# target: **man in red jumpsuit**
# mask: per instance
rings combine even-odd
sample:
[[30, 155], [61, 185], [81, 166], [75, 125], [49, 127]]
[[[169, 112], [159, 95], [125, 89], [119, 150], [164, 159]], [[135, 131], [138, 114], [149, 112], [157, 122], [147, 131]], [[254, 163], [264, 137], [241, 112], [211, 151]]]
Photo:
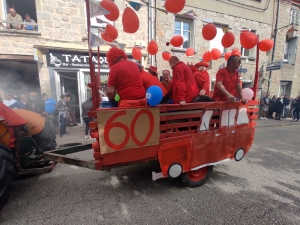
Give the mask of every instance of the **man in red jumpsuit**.
[[147, 104], [145, 96], [145, 89], [144, 89], [139, 70], [135, 63], [127, 60], [127, 56], [124, 51], [118, 48], [114, 47], [108, 51], [107, 55], [107, 61], [109, 65], [110, 69], [107, 86], [107, 95], [110, 101], [114, 101], [116, 91], [120, 97], [119, 107], [131, 107], [146, 106]]
[[200, 62], [195, 65], [195, 66], [197, 69], [198, 70], [194, 73], [194, 77], [198, 87], [200, 91], [199, 95], [201, 96], [203, 95], [207, 95], [209, 94], [210, 84], [210, 78], [208, 73], [206, 69], [209, 67], [209, 64], [205, 62]]
[[161, 103], [167, 103], [170, 98], [166, 89], [160, 82], [156, 77], [145, 71], [141, 65], [139, 64], [137, 64], [138, 68], [139, 68], [140, 74], [145, 91], [147, 91], [148, 88], [154, 85], [159, 86], [161, 89], [163, 93], [163, 97]]
[[221, 69], [217, 72], [216, 77], [216, 83], [214, 89], [213, 100], [218, 101], [229, 101], [231, 102], [236, 101], [236, 98], [240, 98], [243, 102], [246, 102], [243, 97], [242, 92], [242, 87], [239, 81], [238, 70], [239, 67], [241, 63], [240, 57], [236, 55], [233, 55], [228, 58], [227, 65], [227, 67]]
[[173, 71], [173, 88], [172, 92], [173, 94], [172, 99], [175, 104], [179, 103], [183, 106], [187, 104], [186, 103], [192, 102], [193, 99], [198, 96], [199, 92], [199, 90], [196, 83], [191, 70], [186, 64], [180, 61], [179, 60], [176, 56], [172, 56], [169, 60], [169, 64]]

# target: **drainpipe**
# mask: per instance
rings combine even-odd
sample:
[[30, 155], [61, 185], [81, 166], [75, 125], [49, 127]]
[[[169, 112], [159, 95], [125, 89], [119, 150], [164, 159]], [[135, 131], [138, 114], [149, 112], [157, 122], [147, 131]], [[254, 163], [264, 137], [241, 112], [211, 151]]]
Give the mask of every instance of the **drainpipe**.
[[[152, 39], [152, 9], [151, 11], [152, 4], [152, 0], [149, 0], [148, 3], [148, 43], [150, 43]], [[148, 59], [149, 65], [152, 65], [152, 54], [151, 56], [148, 52]]]
[[[280, 0], [277, 0], [277, 12], [276, 17], [274, 37], [274, 46], [273, 48], [271, 61], [275, 60], [274, 59], [276, 46], [277, 33], [278, 27], [279, 9], [280, 11]], [[269, 74], [269, 78], [270, 82], [269, 80], [268, 83], [267, 93], [269, 93], [270, 86], [271, 80], [272, 75], [272, 71], [271, 70]]]

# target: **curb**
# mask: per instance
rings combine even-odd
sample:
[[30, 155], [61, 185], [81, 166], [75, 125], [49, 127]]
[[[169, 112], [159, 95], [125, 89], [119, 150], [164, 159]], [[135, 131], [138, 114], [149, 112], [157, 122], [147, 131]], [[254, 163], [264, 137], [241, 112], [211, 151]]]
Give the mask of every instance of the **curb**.
[[258, 124], [254, 127], [258, 128], [269, 127], [273, 127], [288, 126], [295, 126], [300, 125], [300, 122], [294, 122], [286, 123], [288, 122], [284, 122], [282, 123], [278, 123], [262, 124]]

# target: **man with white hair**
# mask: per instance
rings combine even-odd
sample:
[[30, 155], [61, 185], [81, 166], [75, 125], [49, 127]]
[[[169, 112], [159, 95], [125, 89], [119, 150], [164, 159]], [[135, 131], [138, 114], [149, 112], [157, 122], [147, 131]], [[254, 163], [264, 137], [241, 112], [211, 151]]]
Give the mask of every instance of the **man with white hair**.
[[[14, 8], [10, 8], [9, 10], [9, 14], [7, 16], [7, 20], [10, 21], [18, 22], [22, 22], [22, 17], [18, 14], [17, 13]], [[7, 23], [6, 25], [7, 29], [12, 29], [10, 28], [20, 30], [22, 27], [22, 25], [20, 24], [11, 23]]]

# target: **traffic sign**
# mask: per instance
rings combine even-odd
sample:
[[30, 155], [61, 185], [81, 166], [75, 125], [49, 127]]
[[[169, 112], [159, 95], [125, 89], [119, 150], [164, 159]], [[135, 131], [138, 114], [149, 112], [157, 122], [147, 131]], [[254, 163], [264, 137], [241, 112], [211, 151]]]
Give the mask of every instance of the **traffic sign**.
[[278, 70], [282, 69], [283, 60], [282, 62], [282, 60], [280, 61], [268, 62], [267, 64], [266, 71]]

